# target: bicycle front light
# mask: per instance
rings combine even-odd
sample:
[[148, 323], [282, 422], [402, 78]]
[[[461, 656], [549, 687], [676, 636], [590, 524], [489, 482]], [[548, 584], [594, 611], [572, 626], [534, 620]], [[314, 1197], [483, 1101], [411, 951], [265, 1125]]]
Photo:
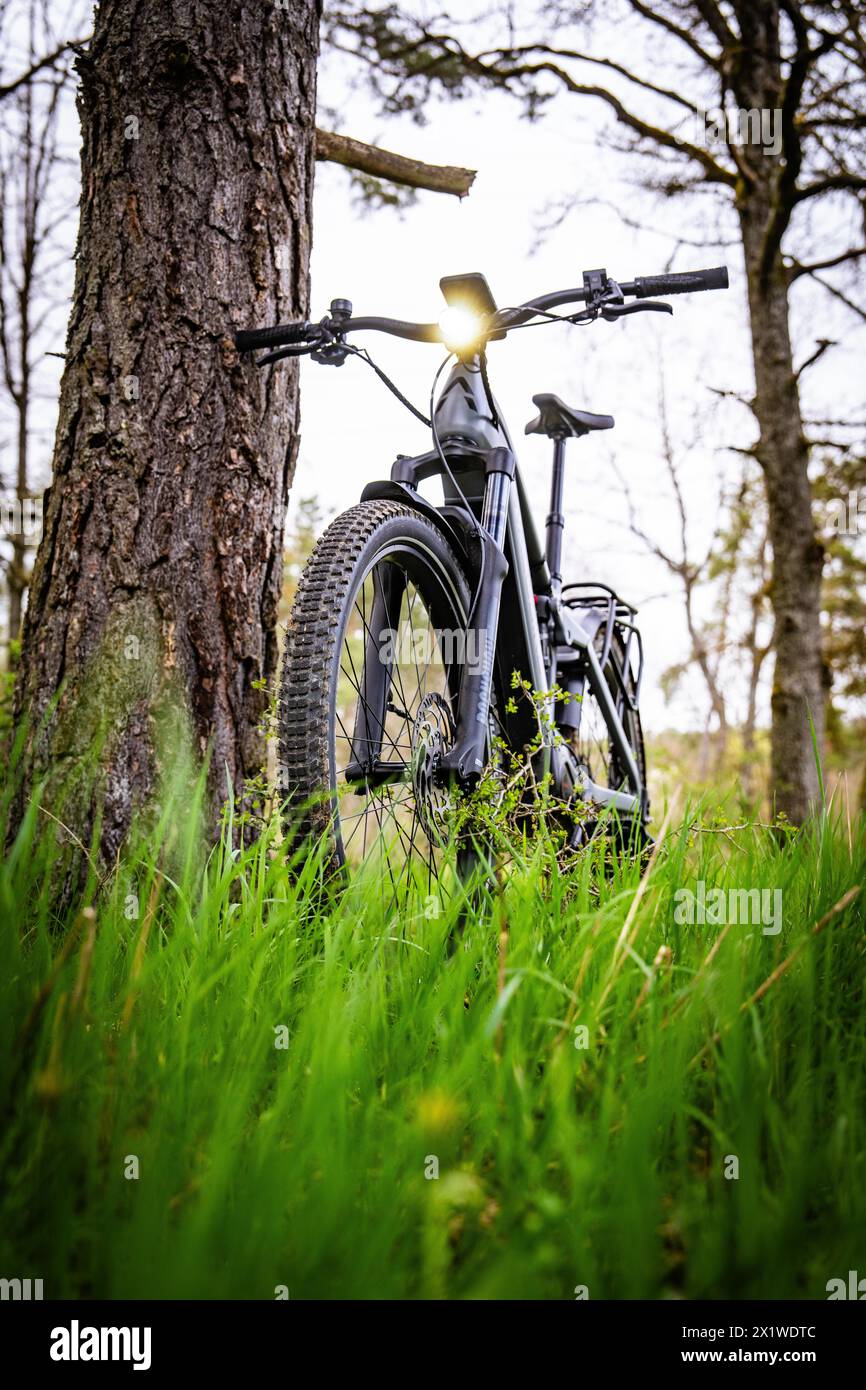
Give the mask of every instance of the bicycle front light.
[[485, 324], [483, 318], [466, 307], [458, 305], [452, 305], [444, 310], [438, 322], [444, 344], [452, 352], [464, 351], [480, 343], [484, 333]]

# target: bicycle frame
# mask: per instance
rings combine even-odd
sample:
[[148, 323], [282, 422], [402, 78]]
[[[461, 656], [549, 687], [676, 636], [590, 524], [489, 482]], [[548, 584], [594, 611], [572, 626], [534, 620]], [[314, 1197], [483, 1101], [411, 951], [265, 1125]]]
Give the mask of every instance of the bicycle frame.
[[[541, 772], [551, 770], [557, 795], [568, 801], [574, 792], [597, 805], [646, 818], [647, 795], [623, 721], [636, 711], [643, 652], [631, 609], [613, 594], [565, 599], [561, 576], [563, 437], [556, 438], [546, 555], [539, 545], [508, 430], [488, 389], [485, 345], [538, 318], [563, 318], [572, 323], [611, 322], [642, 311], [672, 313], [671, 306], [652, 297], [728, 288], [728, 269], [720, 267], [616, 281], [603, 269], [583, 271], [583, 286], [557, 290], [499, 311], [484, 276], [478, 273], [443, 278], [439, 283], [449, 307], [472, 313], [475, 346], [460, 352], [435, 410], [433, 451], [414, 458], [398, 457], [389, 480], [369, 484], [361, 499], [390, 498], [412, 506], [460, 550], [476, 589], [470, 612], [461, 627], [465, 651], [481, 652], [475, 663], [466, 662], [458, 689], [455, 740], [437, 760], [436, 768], [469, 785], [482, 774], [489, 750], [491, 696], [498, 689], [497, 716], [506, 723], [511, 747], [537, 746], [541, 722]], [[346, 343], [347, 334], [377, 330], [408, 341], [450, 344], [448, 326], [379, 317], [354, 317], [350, 300], [334, 299], [325, 318], [234, 333], [239, 353], [266, 349], [257, 366], [309, 353], [316, 362], [340, 366], [355, 349]], [[367, 641], [363, 695], [352, 742], [355, 751], [348, 771], [365, 780], [393, 778], [393, 767], [379, 762], [393, 670], [370, 634]], [[580, 699], [589, 688], [602, 713], [624, 785], [612, 788], [595, 785], [556, 731], [557, 726], [580, 733]], [[400, 585], [383, 575], [375, 595], [375, 621], [384, 629], [399, 613]], [[539, 721], [534, 704], [509, 698], [514, 674], [545, 702], [548, 719]], [[443, 479], [444, 505], [436, 508], [419, 493], [419, 483], [436, 472]], [[579, 708], [554, 706], [561, 671]], [[367, 354], [361, 353], [403, 405], [420, 414]], [[624, 635], [624, 656], [609, 659], [613, 687], [605, 675], [615, 631]], [[634, 638], [640, 662], [636, 679], [629, 663]], [[595, 649], [607, 608], [601, 658]], [[557, 315], [555, 309], [582, 305], [576, 313]]]
[[[548, 555], [542, 551], [519, 472], [514, 446], [498, 405], [494, 419], [485, 390], [478, 356], [455, 362], [434, 413], [439, 444], [463, 496], [457, 492], [437, 449], [416, 457], [399, 456], [388, 480], [367, 485], [362, 498], [396, 497], [411, 504], [441, 528], [473, 564], [477, 585], [464, 650], [480, 654], [468, 664], [458, 694], [455, 744], [441, 759], [440, 769], [469, 785], [481, 774], [489, 732], [489, 706], [494, 682], [507, 701], [514, 671], [529, 682], [533, 692], [544, 692], [545, 730], [538, 771], [544, 775], [558, 759], [553, 736], [553, 690], [561, 666], [573, 665], [596, 697], [629, 785], [624, 790], [601, 787], [584, 776], [577, 789], [582, 799], [627, 815], [638, 815], [645, 802], [645, 790], [619, 711], [620, 696], [610, 688], [593, 642], [605, 613], [587, 609], [580, 622], [560, 601], [558, 585], [552, 584], [548, 562], [562, 533], [548, 524]], [[512, 747], [522, 747], [538, 736], [538, 714], [526, 700], [499, 712]], [[435, 474], [441, 477], [445, 505], [436, 508], [418, 493], [419, 484]], [[467, 516], [462, 497], [469, 503], [473, 518]]]

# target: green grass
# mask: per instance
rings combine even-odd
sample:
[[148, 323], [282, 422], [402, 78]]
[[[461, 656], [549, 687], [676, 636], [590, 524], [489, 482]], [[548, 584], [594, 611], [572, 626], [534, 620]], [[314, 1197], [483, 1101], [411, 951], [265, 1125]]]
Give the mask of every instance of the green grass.
[[[582, 1284], [593, 1298], [824, 1297], [828, 1279], [866, 1266], [866, 1023], [862, 897], [835, 914], [817, 935], [811, 927], [864, 877], [865, 834], [825, 822], [784, 846], [760, 827], [725, 836], [673, 825], [636, 901], [639, 877], [633, 866], [605, 879], [593, 853], [552, 875], [546, 846], [521, 851], [497, 900], [487, 900], [450, 953], [451, 916], [411, 909], [399, 920], [384, 920], [375, 881], [329, 903], [314, 891], [320, 867], [314, 853], [290, 876], [271, 835], [234, 858], [224, 844], [202, 860], [188, 806], [170, 802], [159, 826], [135, 844], [101, 887], [91, 878], [72, 928], [49, 924], [49, 882], [58, 829], [32, 808], [0, 875], [0, 1171], [0, 1274], [44, 1278], [45, 1297], [273, 1298], [282, 1284], [293, 1298], [571, 1298]], [[708, 962], [722, 927], [677, 925], [674, 893], [691, 882], [783, 890], [784, 927], [778, 935], [732, 925]], [[740, 1007], [794, 951], [799, 955], [754, 1004]], [[739, 1159], [739, 1178], [725, 1177], [726, 1155]], [[126, 1178], [130, 1154], [138, 1158], [139, 1178]]]

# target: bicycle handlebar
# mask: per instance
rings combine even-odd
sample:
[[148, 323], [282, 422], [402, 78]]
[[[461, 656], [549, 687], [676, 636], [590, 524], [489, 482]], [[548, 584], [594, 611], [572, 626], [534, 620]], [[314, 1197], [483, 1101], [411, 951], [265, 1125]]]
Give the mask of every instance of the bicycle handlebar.
[[419, 323], [394, 319], [386, 317], [359, 317], [349, 319], [340, 325], [340, 331], [381, 331], [400, 338], [422, 342], [443, 343], [442, 331], [437, 323]]
[[[657, 295], [671, 295], [728, 287], [728, 272], [725, 266], [709, 269], [638, 278], [618, 285], [623, 294], [642, 299]], [[306, 322], [236, 332], [234, 341], [239, 352], [290, 345], [307, 344], [312, 350], [323, 340], [324, 325]], [[383, 317], [344, 318], [331, 326], [342, 336], [347, 332], [378, 331], [408, 340], [432, 343], [444, 343], [442, 331], [437, 323], [419, 323]], [[511, 309], [501, 310], [491, 317], [490, 326], [503, 333], [526, 322], [535, 316], [566, 304], [586, 302], [588, 293], [585, 286], [548, 294]]]
[[725, 266], [704, 270], [647, 277], [640, 277], [635, 280], [634, 294], [636, 298], [642, 298], [660, 295], [670, 295], [697, 291], [728, 288], [729, 284], [728, 272]]
[[307, 340], [314, 325], [307, 323], [278, 325], [268, 328], [236, 331], [235, 343], [239, 353], [265, 348], [281, 346], [294, 343], [301, 343]]

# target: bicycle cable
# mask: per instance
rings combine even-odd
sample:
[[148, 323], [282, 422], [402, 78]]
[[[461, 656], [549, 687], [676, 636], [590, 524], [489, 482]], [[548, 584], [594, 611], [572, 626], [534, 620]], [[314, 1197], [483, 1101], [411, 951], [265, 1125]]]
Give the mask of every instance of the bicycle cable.
[[[465, 496], [453, 476], [441, 448], [433, 414], [435, 388], [442, 371], [454, 354], [449, 353], [436, 374], [431, 392], [431, 414], [429, 418], [408, 399], [396, 384], [372, 358], [367, 349], [355, 347], [343, 341], [341, 347], [346, 354], [356, 356], [368, 365], [402, 405], [426, 427], [432, 430], [437, 453], [442, 461], [458, 493], [468, 507]], [[506, 331], [512, 332], [519, 328], [538, 327], [550, 322], [579, 324], [592, 321], [581, 316], [570, 317], [539, 310], [541, 321], [514, 325]], [[480, 370], [484, 389], [494, 425], [499, 425], [499, 417], [488, 376], [486, 348], [481, 351]]]
[[[562, 315], [543, 310], [535, 310], [536, 319], [508, 326], [504, 330], [509, 334], [518, 330], [536, 327], [546, 326], [550, 323], [563, 323], [575, 326], [586, 326], [596, 320], [598, 311], [584, 309], [577, 312], [573, 315]], [[500, 310], [499, 313], [513, 312], [521, 307], [515, 305], [513, 309]]]
[[493, 396], [488, 374], [486, 344], [479, 353], [479, 367], [483, 386], [492, 421], [494, 427], [499, 428], [501, 422], [495, 400]]
[[[341, 347], [346, 354], [355, 356], [368, 365], [402, 405], [426, 427], [431, 429], [435, 449], [446, 473], [472, 522], [475, 535], [479, 532], [478, 521], [466, 497], [455, 476], [442, 447], [435, 416], [435, 403], [436, 389], [442, 373], [455, 354], [449, 351], [434, 376], [430, 395], [429, 418], [410, 401], [388, 375], [372, 358], [366, 348], [358, 348], [342, 341]], [[513, 325], [508, 332], [522, 328], [543, 326], [551, 322], [564, 322], [580, 326], [592, 321], [596, 316], [593, 312], [585, 310], [574, 316], [560, 315], [538, 309], [539, 321]], [[499, 416], [488, 378], [486, 345], [481, 351], [479, 367], [484, 390], [494, 426], [499, 426]]]
[[[436, 388], [442, 373], [454, 354], [448, 353], [435, 374], [431, 390], [429, 418], [414, 406], [380, 367], [372, 359], [367, 349], [358, 348], [344, 343], [345, 351], [367, 363], [395, 396], [422, 424], [431, 429], [435, 448], [438, 456], [476, 531], [477, 531], [477, 520], [449, 464], [441, 444], [435, 419], [435, 411], [434, 407]], [[488, 399], [490, 399], [488, 384]]]
[[415, 407], [381, 368], [374, 361], [366, 348], [358, 348], [344, 343], [343, 348], [347, 353], [358, 357], [369, 365], [397, 399], [426, 427], [432, 427], [432, 420]]

